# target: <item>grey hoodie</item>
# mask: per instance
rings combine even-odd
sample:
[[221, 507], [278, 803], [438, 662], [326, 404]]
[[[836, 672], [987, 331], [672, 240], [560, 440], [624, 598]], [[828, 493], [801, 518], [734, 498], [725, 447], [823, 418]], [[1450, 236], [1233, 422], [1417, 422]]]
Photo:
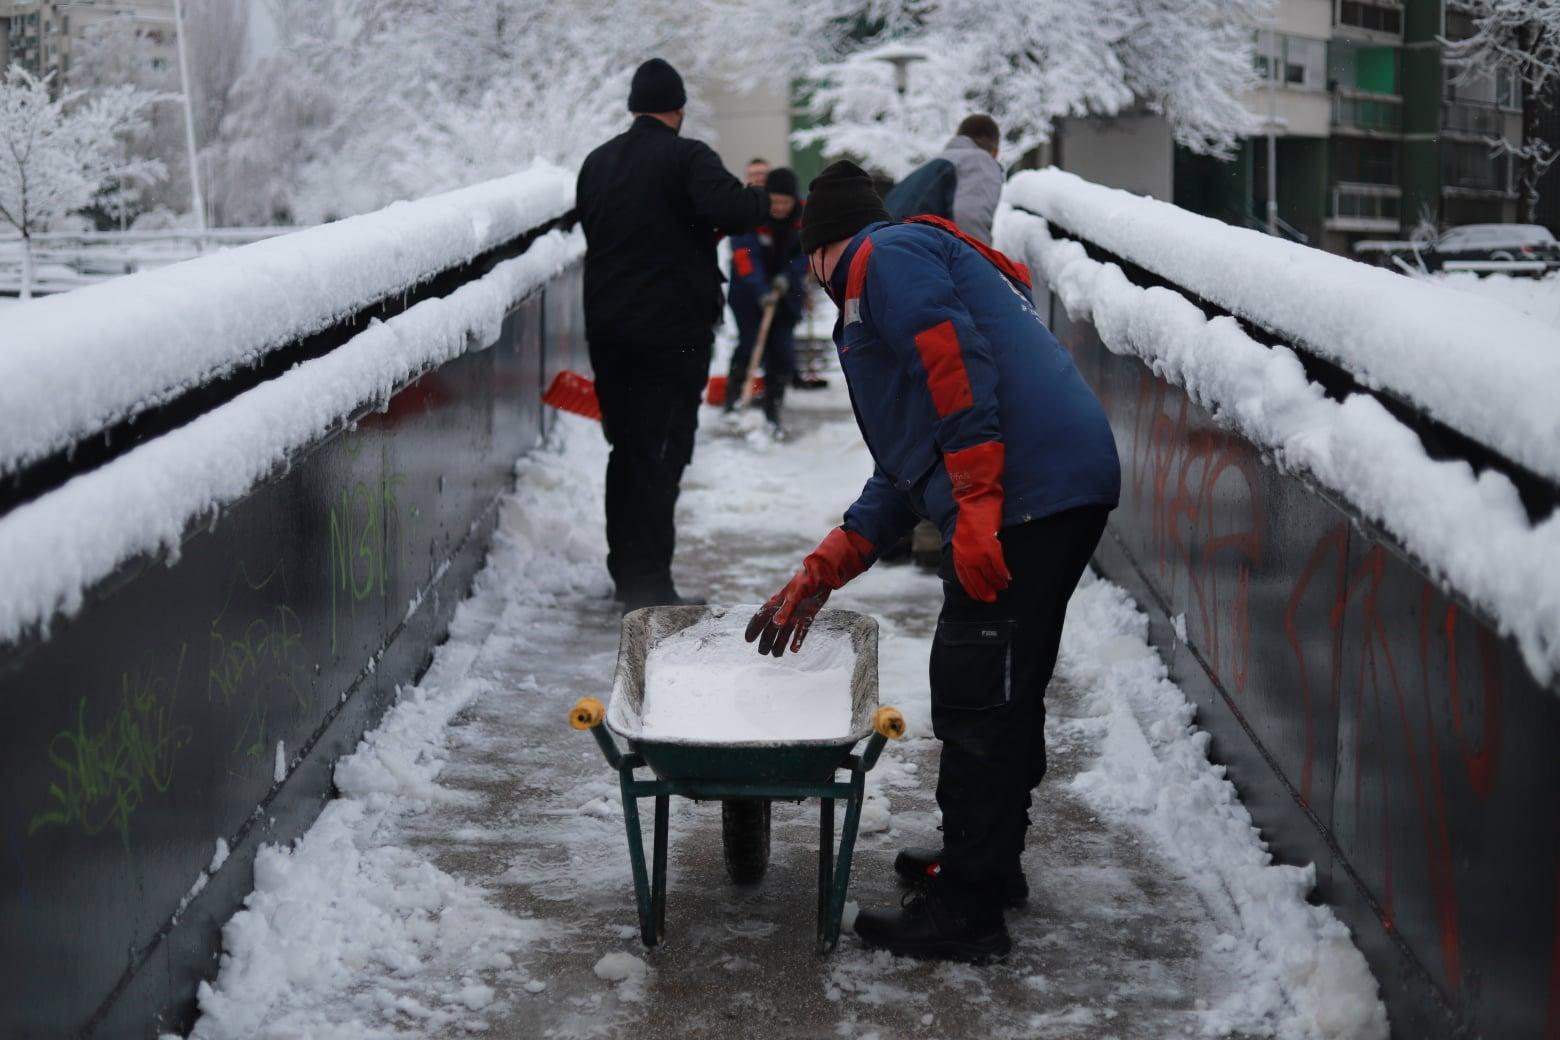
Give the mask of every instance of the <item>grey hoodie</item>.
[[992, 222], [1003, 184], [1003, 168], [990, 154], [968, 137], [956, 134], [948, 143], [939, 157], [950, 161], [957, 170], [952, 219], [961, 230], [987, 244], [992, 243]]

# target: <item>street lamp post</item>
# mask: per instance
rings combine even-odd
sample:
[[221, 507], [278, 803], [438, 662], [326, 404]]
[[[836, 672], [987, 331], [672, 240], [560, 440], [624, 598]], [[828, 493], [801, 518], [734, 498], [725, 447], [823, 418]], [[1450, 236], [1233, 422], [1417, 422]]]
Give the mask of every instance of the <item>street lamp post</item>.
[[1279, 39], [1276, 32], [1271, 31], [1267, 34], [1268, 46], [1267, 66], [1268, 92], [1267, 150], [1267, 229], [1269, 234], [1276, 236], [1278, 232], [1277, 169], [1277, 134], [1279, 123], [1276, 113]]
[[870, 56], [875, 60], [882, 61], [893, 67], [896, 93], [902, 98], [906, 96], [908, 87], [910, 66], [917, 62], [927, 60], [928, 56], [925, 52], [912, 47], [895, 44], [888, 44], [872, 52]]
[[175, 27], [185, 119], [185, 132], [191, 189], [191, 204], [195, 215], [197, 231], [204, 232], [207, 228], [207, 224], [194, 129], [194, 116], [190, 74], [184, 25], [182, 0], [174, 0]]

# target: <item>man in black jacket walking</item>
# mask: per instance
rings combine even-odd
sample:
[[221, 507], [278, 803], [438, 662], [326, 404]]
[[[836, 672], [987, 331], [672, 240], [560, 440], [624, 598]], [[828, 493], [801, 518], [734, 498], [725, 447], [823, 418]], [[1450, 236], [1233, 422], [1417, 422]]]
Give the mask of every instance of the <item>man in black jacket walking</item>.
[[670, 570], [675, 543], [674, 515], [682, 473], [692, 456], [700, 397], [708, 377], [714, 334], [725, 304], [715, 246], [721, 234], [742, 233], [767, 218], [770, 203], [763, 189], [743, 187], [706, 144], [679, 136], [687, 96], [679, 74], [659, 58], [647, 61], [634, 73], [628, 106], [635, 119], [628, 130], [594, 150], [582, 165], [577, 186], [577, 210], [587, 241], [584, 281], [586, 331], [605, 434], [612, 447], [606, 479], [608, 567], [626, 609], [684, 602], [674, 590]]

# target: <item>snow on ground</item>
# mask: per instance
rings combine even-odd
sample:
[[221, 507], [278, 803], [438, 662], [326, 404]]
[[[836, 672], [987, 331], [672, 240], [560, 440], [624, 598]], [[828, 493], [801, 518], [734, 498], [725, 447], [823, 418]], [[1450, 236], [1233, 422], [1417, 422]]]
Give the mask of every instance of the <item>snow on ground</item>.
[[1452, 296], [1429, 284], [1251, 230], [1237, 228], [1153, 199], [1095, 185], [1058, 169], [1018, 173], [1005, 188], [1004, 200], [1046, 218], [1236, 314], [1283, 333], [1298, 344], [1343, 366], [1367, 385], [1388, 387], [1467, 435], [1542, 474], [1560, 480], [1560, 410], [1554, 406], [1554, 388], [1560, 385], [1560, 330], [1492, 301]]
[[523, 173], [178, 264], [9, 307], [0, 323], [0, 473], [8, 472], [104, 425], [142, 411], [233, 368], [251, 362], [291, 339], [317, 331], [377, 300], [412, 287], [438, 271], [462, 263], [568, 211], [573, 199], [573, 177], [568, 172], [540, 163]]
[[1527, 664], [1542, 685], [1560, 669], [1560, 514], [1532, 523], [1509, 478], [1491, 470], [1476, 475], [1465, 462], [1431, 460], [1418, 437], [1371, 396], [1360, 394], [1336, 402], [1309, 380], [1293, 350], [1256, 343], [1230, 318], [1211, 319], [1183, 296], [1164, 288], [1141, 289], [1128, 280], [1117, 265], [1097, 263], [1076, 241], [1052, 238], [1044, 220], [1009, 208], [1002, 213], [997, 238], [1008, 251], [1034, 265], [1076, 319], [1092, 321], [1109, 350], [1138, 358], [1244, 437], [1273, 454], [1279, 464], [1306, 475], [1339, 494], [1385, 528], [1432, 571], [1484, 609], [1504, 633], [1516, 637]]
[[1513, 277], [1505, 274], [1493, 274], [1482, 277], [1471, 272], [1449, 272], [1430, 276], [1426, 280], [1433, 284], [1493, 300], [1533, 317], [1555, 329], [1560, 330], [1560, 272], [1552, 273], [1542, 278]]
[[[557, 444], [520, 462], [520, 489], [504, 505], [494, 553], [428, 674], [336, 772], [343, 795], [294, 848], [263, 851], [254, 895], [226, 929], [221, 975], [202, 992], [197, 1038], [327, 1036], [647, 1037], [1030, 1037], [1213, 1036], [1303, 1038], [1385, 1038], [1385, 1018], [1365, 963], [1329, 911], [1307, 905], [1310, 869], [1272, 865], [1220, 768], [1208, 765], [1189, 707], [1144, 639], [1145, 620], [1116, 586], [1090, 579], [1074, 598], [1047, 722], [1053, 772], [1041, 789], [1026, 866], [1036, 893], [1029, 907], [1008, 915], [1017, 948], [1004, 964], [984, 969], [919, 963], [866, 952], [848, 935], [828, 959], [812, 953], [816, 830], [814, 808], [776, 805], [770, 873], [757, 887], [730, 886], [720, 864], [718, 807], [673, 800], [668, 942], [649, 952], [638, 943], [617, 783], [589, 738], [568, 730], [563, 717], [576, 697], [610, 690], [619, 623], [603, 564], [600, 509], [604, 448], [593, 424], [565, 416]], [[871, 468], [839, 388], [795, 396], [792, 441], [770, 442], [755, 415], [727, 423], [708, 411], [681, 505], [680, 585], [726, 603], [757, 602], [777, 587], [855, 495]], [[880, 619], [881, 699], [904, 710], [912, 730], [873, 771], [850, 899], [865, 906], [898, 900], [889, 864], [900, 845], [938, 842], [926, 661], [941, 585], [912, 566], [880, 566], [830, 602]]]
[[377, 322], [324, 357], [304, 362], [172, 432], [155, 439], [0, 517], [0, 571], [8, 577], [0, 598], [0, 640], [13, 640], [32, 625], [47, 625], [56, 612], [74, 613], [87, 589], [132, 557], [161, 550], [175, 552], [188, 525], [239, 499], [305, 445], [317, 440], [366, 406], [388, 403], [394, 390], [424, 372], [470, 350], [496, 343], [505, 313], [584, 253], [582, 233], [554, 231], [538, 239], [524, 255], [504, 262], [445, 297], [424, 301], [386, 322]]

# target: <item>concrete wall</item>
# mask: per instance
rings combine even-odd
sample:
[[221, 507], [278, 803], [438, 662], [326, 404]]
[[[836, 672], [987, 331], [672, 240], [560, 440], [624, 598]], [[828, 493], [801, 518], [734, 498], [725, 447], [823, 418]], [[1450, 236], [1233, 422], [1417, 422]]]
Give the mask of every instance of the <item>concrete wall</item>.
[[[253, 857], [260, 843], [286, 843], [303, 834], [330, 796], [332, 768], [392, 702], [396, 687], [420, 676], [485, 555], [499, 497], [512, 485], [514, 460], [538, 442], [545, 420], [539, 399], [544, 379], [561, 367], [586, 368], [578, 267], [510, 313], [497, 340], [401, 388], [389, 404], [292, 457], [286, 470], [187, 536], [176, 563], [141, 558], [89, 591], [81, 610], [42, 637], [0, 648], [0, 965], [0, 1037], [148, 1037], [189, 1026], [197, 982], [215, 973], [221, 928], [252, 888]], [[220, 838], [232, 854], [198, 894], [188, 897]]]
[[1091, 181], [1168, 201], [1173, 199], [1174, 156], [1171, 128], [1165, 117], [1149, 114], [1126, 114], [1109, 118], [1069, 118], [1058, 121], [1055, 146], [1060, 167]]
[[713, 111], [708, 121], [718, 136], [714, 146], [728, 169], [741, 177], [749, 159], [758, 156], [767, 158], [773, 166], [791, 165], [790, 143], [791, 115], [789, 84], [783, 81], [765, 81], [747, 94], [718, 84], [701, 84], [698, 89], [698, 97], [711, 106]]
[[1560, 1038], [1560, 818], [1553, 809], [1560, 784], [1560, 691], [1537, 684], [1513, 642], [1425, 573], [1400, 547], [1333, 497], [1270, 464], [1256, 446], [1229, 431], [1137, 360], [1107, 351], [1092, 324], [1073, 321], [1055, 298], [1047, 296], [1050, 324], [1108, 410], [1123, 465], [1123, 495], [1095, 561], [1108, 577], [1127, 587], [1150, 617], [1151, 634], [1212, 740], [1210, 756], [1224, 765], [1279, 863], [1315, 866], [1318, 896], [1334, 908], [1371, 964], [1391, 1016], [1396, 1038]]

